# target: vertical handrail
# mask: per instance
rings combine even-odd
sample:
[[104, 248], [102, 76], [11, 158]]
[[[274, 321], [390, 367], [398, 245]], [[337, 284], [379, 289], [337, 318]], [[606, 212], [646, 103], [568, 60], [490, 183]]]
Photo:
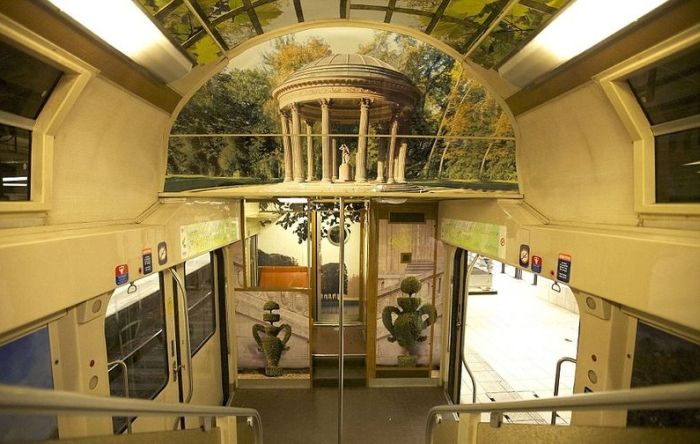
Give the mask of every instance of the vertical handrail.
[[344, 256], [345, 234], [345, 223], [344, 200], [341, 196], [339, 199], [339, 222], [340, 226], [339, 235], [339, 301], [340, 306], [339, 313], [339, 372], [338, 370], [339, 379], [338, 383], [339, 389], [338, 414], [338, 444], [342, 444], [343, 440], [343, 409], [344, 399], [343, 395], [344, 381], [344, 289]]
[[467, 363], [465, 354], [466, 344], [466, 331], [467, 309], [467, 302], [469, 294], [469, 282], [472, 271], [480, 255], [476, 254], [473, 260], [468, 265], [464, 286], [464, 298], [462, 320], [463, 329], [462, 329], [461, 352], [461, 360], [463, 365], [466, 369], [472, 383], [472, 403], [476, 403], [476, 396], [477, 388], [474, 376]]
[[[129, 390], [128, 373], [128, 367], [125, 361], [120, 359], [117, 359], [107, 363], [107, 366], [117, 366], [117, 365], [122, 367], [124, 392], [126, 398], [130, 398]], [[131, 417], [127, 416], [127, 430], [128, 434], [132, 434], [132, 430]]]
[[188, 382], [188, 394], [185, 400], [186, 404], [191, 401], [193, 394], [193, 372], [192, 365], [191, 342], [189, 327], [189, 319], [187, 295], [185, 287], [180, 277], [175, 270], [171, 268], [169, 270], [181, 291], [183, 300], [183, 309], [185, 321], [186, 351], [186, 356], [188, 357], [187, 368], [189, 381]]
[[[554, 387], [553, 394], [554, 397], [558, 396], [561, 372], [561, 367], [564, 362], [570, 362], [576, 364], [576, 359], [569, 357], [561, 357], [557, 362], [556, 367]], [[551, 425], [556, 425], [556, 418], [557, 414], [556, 410], [553, 410], [551, 416]]]

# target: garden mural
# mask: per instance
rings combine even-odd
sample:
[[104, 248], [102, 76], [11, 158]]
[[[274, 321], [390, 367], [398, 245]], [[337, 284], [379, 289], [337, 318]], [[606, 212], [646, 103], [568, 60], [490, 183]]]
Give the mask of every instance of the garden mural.
[[[388, 64], [407, 76], [420, 91], [420, 97], [403, 118], [400, 134], [406, 136], [408, 144], [405, 173], [408, 182], [428, 186], [480, 187], [490, 189], [517, 189], [514, 134], [508, 116], [497, 102], [463, 65], [450, 56], [411, 37], [389, 32], [355, 28], [325, 28], [305, 31], [269, 41], [244, 52], [230, 62], [227, 68], [203, 85], [184, 108], [175, 122], [170, 139], [166, 191], [208, 186], [279, 182], [285, 175], [279, 112], [272, 93], [288, 76], [313, 61], [337, 53], [351, 53], [371, 56]], [[367, 151], [370, 180], [377, 176], [376, 161], [381, 141], [377, 134], [386, 135], [389, 131], [385, 122], [374, 122], [370, 121]], [[331, 124], [331, 133], [350, 135], [338, 138], [338, 146], [345, 143], [353, 154], [357, 148], [357, 124]], [[321, 169], [320, 154], [321, 136], [313, 136], [316, 169]], [[320, 122], [313, 122], [313, 134], [321, 135]]]

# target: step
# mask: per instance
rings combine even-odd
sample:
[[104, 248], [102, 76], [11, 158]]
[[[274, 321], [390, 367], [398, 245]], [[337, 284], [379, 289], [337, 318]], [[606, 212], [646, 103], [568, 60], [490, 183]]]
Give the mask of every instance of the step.
[[[334, 387], [338, 385], [338, 369], [329, 367], [322, 367], [318, 368], [314, 368], [312, 383], [314, 387]], [[355, 387], [364, 386], [366, 373], [364, 366], [362, 367], [344, 367], [343, 378], [344, 382], [344, 386], [351, 386]]]

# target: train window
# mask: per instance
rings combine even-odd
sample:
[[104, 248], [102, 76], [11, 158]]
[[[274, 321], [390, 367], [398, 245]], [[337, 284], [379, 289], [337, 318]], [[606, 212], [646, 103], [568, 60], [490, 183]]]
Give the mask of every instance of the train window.
[[[51, 358], [50, 353], [48, 328], [45, 327], [0, 346], [0, 383], [4, 384], [29, 386], [47, 389], [53, 389], [53, 380]], [[57, 421], [56, 416], [38, 416], [0, 415], [0, 443], [30, 441], [41, 441], [58, 438]]]
[[30, 183], [29, 179], [30, 171], [31, 149], [31, 131], [13, 126], [0, 123], [0, 201], [26, 201], [30, 199]]
[[216, 327], [212, 259], [210, 252], [187, 261], [185, 265], [185, 284], [187, 291], [187, 298], [190, 338], [190, 349], [193, 356], [215, 332]]
[[[132, 286], [121, 286], [114, 291], [107, 307], [105, 326], [107, 353], [109, 364], [110, 393], [114, 396], [125, 396], [124, 376], [122, 367], [116, 363], [123, 360], [128, 370], [128, 380], [129, 398], [154, 399], [167, 383], [169, 374], [164, 318], [164, 307], [162, 287], [162, 278], [160, 274], [154, 274], [134, 282]], [[126, 428], [126, 418], [114, 418], [115, 433]]]
[[[700, 345], [663, 331], [639, 321], [637, 329], [631, 384], [631, 388], [696, 381], [700, 379]], [[628, 426], [635, 427], [700, 427], [700, 409], [688, 409], [686, 410], [629, 410], [628, 415]]]
[[46, 63], [0, 40], [0, 201], [28, 201], [31, 197], [30, 179], [31, 167], [31, 139], [36, 120], [62, 75], [61, 71]]
[[669, 203], [700, 202], [700, 121], [700, 46], [691, 50], [662, 61], [633, 74], [627, 80], [634, 95], [650, 123], [655, 143], [655, 173], [656, 203]]

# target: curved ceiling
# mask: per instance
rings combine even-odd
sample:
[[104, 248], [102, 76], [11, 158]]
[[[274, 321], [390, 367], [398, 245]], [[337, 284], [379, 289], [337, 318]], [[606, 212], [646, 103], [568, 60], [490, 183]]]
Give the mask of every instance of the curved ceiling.
[[199, 65], [205, 65], [249, 39], [290, 25], [342, 19], [367, 21], [408, 27], [442, 41], [484, 68], [497, 68], [534, 36], [570, 0], [312, 0], [138, 0], [157, 22], [192, 58]]

